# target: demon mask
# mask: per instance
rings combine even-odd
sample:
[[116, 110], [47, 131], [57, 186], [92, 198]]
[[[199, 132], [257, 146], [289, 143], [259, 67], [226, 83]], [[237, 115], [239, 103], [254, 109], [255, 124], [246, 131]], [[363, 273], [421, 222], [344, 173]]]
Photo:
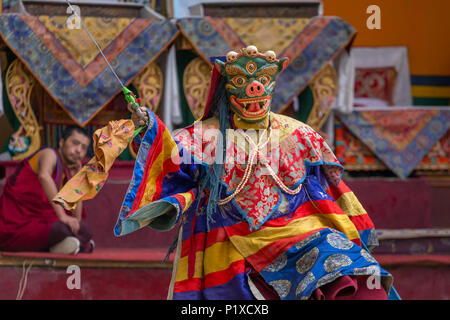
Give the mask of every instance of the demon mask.
[[275, 85], [275, 77], [288, 65], [288, 58], [277, 59], [276, 54], [271, 50], [261, 54], [255, 46], [250, 46], [241, 49], [239, 53], [232, 51], [226, 55], [226, 63], [219, 60], [215, 60], [215, 66], [218, 70], [226, 79], [226, 89], [231, 109], [241, 119], [246, 122], [257, 122], [266, 118], [270, 110], [273, 92]]

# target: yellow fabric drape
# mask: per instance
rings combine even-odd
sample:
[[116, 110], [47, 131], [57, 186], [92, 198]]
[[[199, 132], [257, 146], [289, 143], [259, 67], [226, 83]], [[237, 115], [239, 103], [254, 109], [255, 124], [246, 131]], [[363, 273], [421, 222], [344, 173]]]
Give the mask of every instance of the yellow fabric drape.
[[116, 121], [110, 121], [107, 126], [101, 128], [95, 131], [93, 136], [94, 144], [94, 157], [74, 176], [66, 183], [53, 199], [53, 202], [60, 203], [66, 210], [72, 210], [76, 208], [78, 202], [94, 198], [101, 189], [107, 179], [109, 171], [115, 160], [126, 148], [134, 132], [134, 123], [130, 120], [120, 120]]

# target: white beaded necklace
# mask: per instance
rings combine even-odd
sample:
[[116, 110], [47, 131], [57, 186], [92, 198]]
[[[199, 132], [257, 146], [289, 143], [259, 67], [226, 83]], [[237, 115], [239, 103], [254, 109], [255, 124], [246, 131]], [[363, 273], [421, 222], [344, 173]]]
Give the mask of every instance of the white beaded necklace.
[[[242, 179], [232, 194], [225, 198], [219, 201], [219, 205], [223, 205], [231, 201], [236, 195], [240, 193], [247, 183], [250, 176], [252, 172], [253, 167], [256, 163], [255, 164], [255, 159], [260, 153], [261, 149], [265, 147], [271, 138], [272, 131], [270, 128], [269, 135], [266, 141], [262, 143], [262, 141], [260, 141], [257, 146], [252, 139], [245, 133], [238, 131], [250, 144], [253, 148], [249, 153], [248, 162], [245, 169], [243, 178]], [[286, 193], [292, 195], [298, 194], [301, 190], [302, 184], [300, 184], [297, 188], [293, 190], [286, 186], [277, 175], [272, 168], [268, 162], [269, 161], [264, 161], [263, 165], [266, 167], [270, 174], [273, 178], [278, 186]]]

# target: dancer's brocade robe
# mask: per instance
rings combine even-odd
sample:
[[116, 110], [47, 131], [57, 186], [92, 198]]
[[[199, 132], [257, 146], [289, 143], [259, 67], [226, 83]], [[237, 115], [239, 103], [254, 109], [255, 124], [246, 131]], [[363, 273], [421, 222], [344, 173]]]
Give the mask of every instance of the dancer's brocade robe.
[[[174, 275], [169, 291], [169, 298], [180, 299], [253, 299], [259, 295], [249, 276], [250, 272], [257, 273], [284, 299], [308, 299], [316, 289], [345, 275], [379, 275], [384, 289], [390, 291], [392, 276], [381, 267], [366, 249], [376, 245], [373, 223], [353, 193], [341, 179], [343, 169], [325, 141], [310, 127], [289, 117], [271, 113], [270, 128], [278, 133], [280, 143], [269, 150], [279, 157], [277, 177], [291, 190], [302, 184], [300, 192], [294, 196], [284, 192], [260, 162], [256, 164], [245, 187], [227, 204], [217, 206], [208, 227], [206, 209], [206, 192], [198, 193], [202, 174], [210, 174], [210, 165], [215, 159], [215, 145], [209, 133], [219, 130], [219, 121], [213, 117], [171, 135], [162, 122], [151, 112], [148, 130], [134, 141], [139, 147], [133, 177], [123, 203], [115, 229], [115, 235], [125, 235], [145, 226], [160, 230], [169, 230], [177, 224], [181, 224], [174, 264]], [[246, 165], [245, 163], [225, 163], [222, 199], [231, 194], [243, 178]], [[226, 151], [248, 158], [248, 149], [230, 141]]]

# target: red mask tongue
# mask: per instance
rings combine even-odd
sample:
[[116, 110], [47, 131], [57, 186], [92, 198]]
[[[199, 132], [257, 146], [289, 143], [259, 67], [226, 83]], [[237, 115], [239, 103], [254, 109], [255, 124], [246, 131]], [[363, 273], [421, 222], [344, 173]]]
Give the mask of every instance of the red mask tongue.
[[259, 111], [260, 110], [260, 106], [259, 103], [254, 102], [253, 104], [252, 102], [248, 108], [248, 111], [253, 112]]

